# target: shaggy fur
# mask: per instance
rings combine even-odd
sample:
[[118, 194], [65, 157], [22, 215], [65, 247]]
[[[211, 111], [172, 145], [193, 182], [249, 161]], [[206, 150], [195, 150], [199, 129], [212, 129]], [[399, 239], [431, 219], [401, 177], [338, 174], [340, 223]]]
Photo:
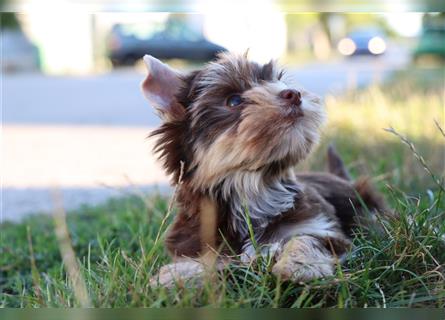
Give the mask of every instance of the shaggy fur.
[[[177, 186], [177, 204], [179, 211], [166, 239], [166, 246], [176, 260], [181, 257], [199, 257], [211, 247], [223, 255], [235, 252], [245, 261], [256, 258], [247, 223], [251, 223], [256, 243], [260, 245], [262, 253], [274, 255], [277, 262], [272, 272], [283, 278], [297, 281], [330, 275], [334, 270], [335, 258], [348, 250], [353, 226], [357, 221], [356, 216], [364, 212], [363, 202], [371, 212], [385, 209], [383, 201], [366, 180], [351, 182], [340, 158], [332, 148], [328, 153], [328, 166], [330, 173], [312, 173], [294, 174], [293, 166], [305, 159], [319, 139], [319, 132], [324, 120], [324, 110], [319, 98], [300, 87], [272, 62], [262, 66], [250, 61], [246, 57], [226, 53], [200, 70], [182, 75], [150, 56], [144, 57], [149, 72], [142, 86], [145, 95], [164, 121], [160, 128], [151, 134], [158, 139], [155, 150], [163, 162], [166, 172], [172, 175], [172, 183]], [[189, 261], [184, 264], [186, 277], [190, 276]], [[167, 267], [162, 270], [177, 270], [181, 265]], [[181, 183], [177, 184], [179, 177], [183, 177]]]

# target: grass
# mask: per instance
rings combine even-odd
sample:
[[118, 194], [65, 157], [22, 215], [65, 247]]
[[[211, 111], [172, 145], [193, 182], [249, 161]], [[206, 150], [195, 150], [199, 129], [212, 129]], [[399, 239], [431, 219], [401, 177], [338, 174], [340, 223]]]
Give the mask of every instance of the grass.
[[[19, 224], [5, 223], [1, 224], [0, 285], [1, 290], [0, 307], [67, 307], [91, 305], [98, 307], [163, 307], [167, 306], [186, 307], [208, 306], [221, 307], [435, 307], [445, 308], [445, 199], [443, 180], [444, 148], [445, 138], [434, 124], [434, 119], [443, 124], [443, 78], [429, 83], [419, 80], [423, 76], [431, 80], [431, 72], [424, 75], [401, 73], [385, 87], [373, 87], [326, 100], [330, 121], [325, 130], [322, 145], [301, 168], [321, 169], [324, 164], [325, 145], [333, 140], [354, 175], [371, 174], [391, 205], [401, 216], [396, 220], [382, 221], [384, 234], [358, 229], [354, 239], [354, 247], [334, 277], [303, 284], [282, 283], [270, 274], [271, 265], [265, 260], [250, 266], [229, 265], [220, 276], [208, 278], [200, 289], [191, 284], [170, 289], [150, 287], [149, 280], [163, 264], [169, 261], [163, 248], [162, 239], [165, 229], [162, 223], [169, 206], [168, 200], [154, 194], [144, 198], [136, 196], [111, 200], [102, 206], [84, 207], [68, 214], [66, 220], [70, 236], [62, 232], [65, 224], [46, 216], [31, 216]], [[70, 243], [77, 258], [73, 271], [63, 264], [61, 254], [69, 261], [61, 243]], [[399, 137], [382, 129], [392, 127], [414, 144], [415, 150], [403, 143]], [[81, 281], [86, 289], [88, 297], [83, 299], [78, 285]], [[426, 170], [425, 166], [439, 179], [437, 184]], [[415, 153], [423, 155], [425, 162], [417, 160]]]

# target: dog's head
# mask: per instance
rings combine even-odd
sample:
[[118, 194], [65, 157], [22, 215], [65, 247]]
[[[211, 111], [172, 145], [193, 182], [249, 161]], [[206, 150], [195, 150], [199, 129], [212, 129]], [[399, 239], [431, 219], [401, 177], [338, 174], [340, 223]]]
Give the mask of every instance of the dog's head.
[[225, 53], [219, 55], [217, 60], [206, 65], [202, 70], [181, 74], [151, 56], [145, 56], [144, 60], [148, 70], [148, 74], [142, 85], [144, 95], [158, 112], [164, 123], [154, 134], [160, 136], [156, 149], [163, 159], [167, 170], [178, 178], [181, 160], [185, 163], [184, 176], [190, 180], [193, 187], [199, 189], [211, 189], [227, 178], [242, 172], [262, 172], [266, 174], [277, 174], [304, 159], [318, 140], [320, 127], [324, 119], [324, 112], [319, 98], [297, 86], [272, 62], [262, 65], [249, 61], [246, 56]]

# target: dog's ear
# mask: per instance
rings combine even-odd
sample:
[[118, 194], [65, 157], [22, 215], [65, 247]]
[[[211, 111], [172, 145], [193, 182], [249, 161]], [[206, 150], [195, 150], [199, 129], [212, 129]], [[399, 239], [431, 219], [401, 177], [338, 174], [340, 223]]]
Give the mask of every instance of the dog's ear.
[[147, 69], [147, 74], [142, 83], [142, 90], [144, 95], [150, 103], [157, 111], [160, 118], [166, 121], [170, 121], [181, 120], [185, 113], [184, 108], [175, 100], [175, 95], [181, 86], [182, 82], [180, 73], [157, 59], [149, 55], [145, 55], [143, 59]]

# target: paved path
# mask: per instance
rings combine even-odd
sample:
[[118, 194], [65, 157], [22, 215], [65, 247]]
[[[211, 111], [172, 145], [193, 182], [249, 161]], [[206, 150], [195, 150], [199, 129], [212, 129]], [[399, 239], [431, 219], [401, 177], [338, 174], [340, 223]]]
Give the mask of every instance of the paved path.
[[[73, 209], [84, 203], [99, 203], [110, 197], [139, 190], [145, 191], [157, 188], [167, 192], [168, 180], [151, 152], [152, 142], [146, 139], [147, 134], [160, 123], [139, 92], [139, 84], [143, 76], [142, 72], [126, 69], [102, 75], [83, 77], [47, 77], [37, 74], [13, 74], [3, 76], [2, 115], [3, 119], [2, 140], [2, 220], [18, 220], [26, 214], [52, 211], [50, 191], [53, 187], [63, 191], [66, 209]], [[305, 87], [321, 95], [342, 90], [350, 86], [367, 84], [385, 75], [388, 70], [397, 66], [386, 58], [379, 60], [366, 58], [302, 67], [291, 71]]]

